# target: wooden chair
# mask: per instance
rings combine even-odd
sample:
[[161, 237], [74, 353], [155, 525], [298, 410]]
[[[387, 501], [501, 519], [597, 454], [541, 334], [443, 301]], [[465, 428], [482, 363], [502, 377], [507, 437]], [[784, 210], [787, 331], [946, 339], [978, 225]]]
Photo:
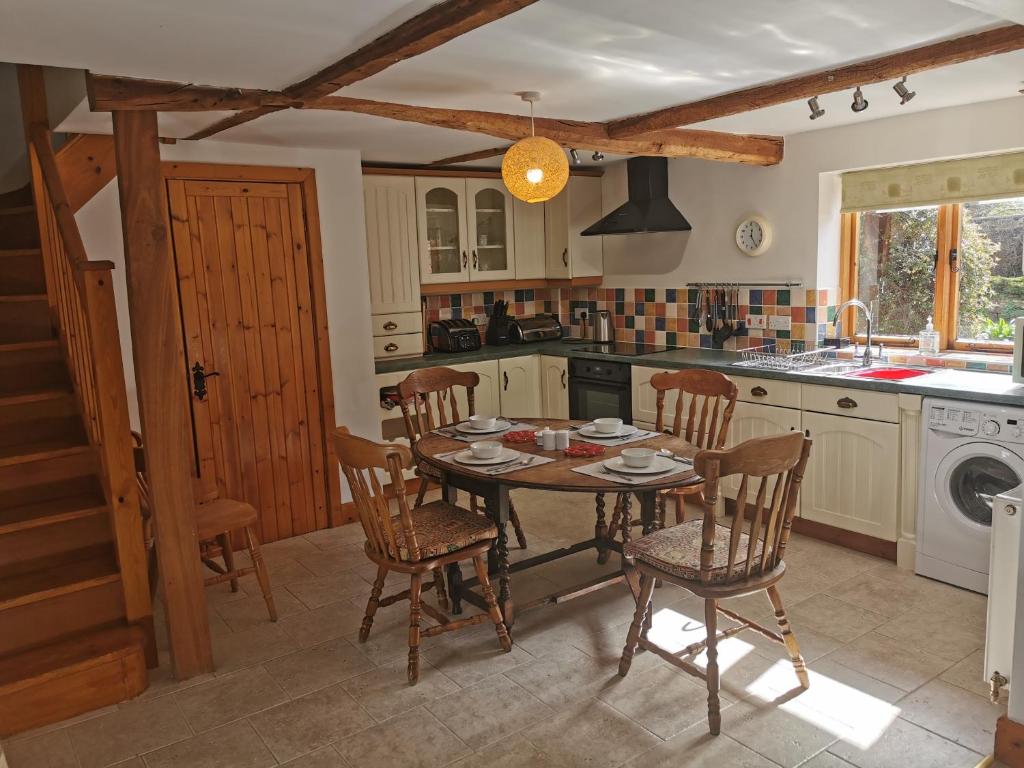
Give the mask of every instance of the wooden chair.
[[[412, 452], [404, 446], [393, 444], [378, 444], [350, 434], [348, 428], [340, 427], [332, 434], [335, 452], [351, 491], [366, 536], [365, 553], [379, 567], [359, 633], [361, 644], [368, 638], [377, 609], [405, 599], [410, 601], [408, 679], [411, 685], [419, 679], [419, 647], [421, 637], [430, 637], [490, 620], [494, 623], [500, 647], [506, 652], [511, 651], [511, 641], [488, 577], [485, 557], [497, 536], [497, 530], [489, 519], [477, 513], [440, 501], [409, 509], [402, 470], [413, 467]], [[441, 568], [466, 560], [472, 561], [489, 611], [456, 621], [421, 600], [421, 593], [436, 587], [442, 610], [446, 610]], [[386, 575], [392, 570], [410, 575], [410, 589], [381, 598]], [[393, 515], [376, 470], [385, 470], [389, 476], [399, 513]], [[420, 629], [421, 610], [439, 624]], [[432, 573], [434, 581], [424, 584], [424, 576]]]
[[[706, 449], [721, 449], [725, 445], [739, 389], [727, 376], [715, 371], [700, 369], [689, 369], [672, 372], [663, 372], [653, 375], [649, 383], [656, 391], [656, 430], [681, 437], [694, 446]], [[601, 530], [603, 522], [603, 497], [598, 499], [598, 519], [597, 536], [606, 535], [609, 541], [621, 532], [623, 544], [630, 542], [630, 525], [636, 525], [640, 522], [631, 520], [631, 496], [627, 493], [618, 493], [611, 521], [606, 533]], [[664, 528], [666, 499], [670, 497], [674, 499], [676, 524], [683, 522], [686, 496], [702, 496], [705, 484], [701, 483], [658, 494], [657, 528]], [[677, 392], [671, 427], [666, 427], [665, 407], [667, 392]], [[599, 555], [599, 562], [606, 562], [609, 552], [604, 548]]]
[[[456, 395], [456, 387], [465, 387], [468, 412], [465, 417], [475, 415], [475, 388], [479, 383], [479, 375], [474, 372], [462, 372], [443, 367], [413, 370], [398, 386], [400, 405], [408, 438], [412, 444], [424, 434], [445, 425], [461, 422]], [[419, 463], [416, 471], [421, 479], [415, 503], [418, 508], [422, 504], [430, 481], [440, 481], [440, 476], [435, 469], [423, 463]], [[510, 518], [519, 546], [523, 549], [527, 549], [527, 540], [514, 506], [510, 502]], [[470, 507], [473, 511], [477, 510], [476, 498], [471, 496]], [[433, 395], [433, 409], [431, 405], [431, 395]], [[445, 407], [446, 400], [448, 404], [447, 413]]]
[[[278, 617], [265, 564], [256, 532], [259, 512], [249, 504], [238, 500], [220, 498], [214, 493], [204, 493], [195, 482], [196, 505], [195, 511], [201, 562], [215, 574], [204, 579], [204, 585], [209, 586], [229, 581], [233, 592], [238, 592], [238, 578], [255, 573], [265, 601], [271, 621], [277, 621]], [[136, 471], [147, 546], [150, 552], [151, 592], [155, 591], [157, 569], [150, 502], [149, 486], [141, 435], [133, 432]], [[232, 538], [233, 533], [241, 536], [250, 555], [252, 565], [241, 567], [235, 565]], [[214, 559], [214, 542], [220, 549], [223, 566]]]
[[[624, 547], [627, 579], [637, 598], [637, 605], [620, 661], [619, 675], [626, 676], [638, 644], [688, 673], [706, 680], [708, 689], [708, 717], [711, 734], [718, 735], [721, 726], [717, 642], [749, 628], [787, 647], [801, 688], [810, 685], [807, 670], [776, 585], [785, 573], [785, 555], [801, 483], [812, 441], [796, 431], [782, 435], [756, 438], [728, 450], [704, 450], [695, 457], [695, 470], [705, 478], [705, 504], [703, 518], [654, 532]], [[646, 637], [651, 624], [652, 597], [657, 580], [673, 582], [705, 600], [706, 639], [689, 646], [677, 654], [659, 647]], [[752, 594], [764, 590], [773, 608], [780, 632], [775, 632], [720, 606], [719, 600]], [[741, 475], [734, 515], [730, 525], [718, 523], [714, 515], [722, 477]], [[684, 658], [707, 648], [706, 672]], [[740, 626], [717, 632], [718, 612], [738, 622]], [[748, 487], [757, 494], [753, 505], [748, 504]]]

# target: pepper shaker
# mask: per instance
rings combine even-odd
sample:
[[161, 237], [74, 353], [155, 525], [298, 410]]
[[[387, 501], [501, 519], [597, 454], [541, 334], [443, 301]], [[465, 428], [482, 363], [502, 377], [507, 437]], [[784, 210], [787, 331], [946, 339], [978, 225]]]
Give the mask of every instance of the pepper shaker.
[[567, 429], [562, 429], [554, 432], [555, 438], [555, 450], [566, 450], [569, 446], [569, 433]]
[[541, 433], [543, 451], [552, 451], [556, 449], [556, 443], [555, 432], [547, 428], [545, 428]]

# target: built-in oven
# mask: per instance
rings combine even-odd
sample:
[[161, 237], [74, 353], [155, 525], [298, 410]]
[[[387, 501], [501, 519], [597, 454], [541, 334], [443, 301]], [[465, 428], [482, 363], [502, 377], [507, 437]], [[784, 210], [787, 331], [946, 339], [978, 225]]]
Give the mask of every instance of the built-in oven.
[[632, 419], [631, 388], [631, 365], [624, 363], [576, 358], [569, 358], [569, 402], [570, 418], [587, 420], [604, 417], [618, 417], [628, 424]]

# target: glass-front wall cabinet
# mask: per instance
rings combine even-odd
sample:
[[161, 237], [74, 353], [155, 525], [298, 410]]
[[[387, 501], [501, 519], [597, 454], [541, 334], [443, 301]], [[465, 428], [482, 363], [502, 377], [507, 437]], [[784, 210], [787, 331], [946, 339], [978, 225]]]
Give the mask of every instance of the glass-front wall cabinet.
[[472, 208], [470, 219], [471, 257], [470, 264], [471, 280], [490, 280], [511, 279], [515, 277], [514, 258], [513, 250], [514, 246], [511, 199], [500, 180], [478, 179], [467, 179], [467, 198]]
[[469, 279], [469, 258], [465, 199], [466, 195], [465, 180], [421, 177], [416, 177], [416, 185], [418, 214], [417, 219], [420, 246], [421, 278], [422, 283], [440, 283], [464, 281]]

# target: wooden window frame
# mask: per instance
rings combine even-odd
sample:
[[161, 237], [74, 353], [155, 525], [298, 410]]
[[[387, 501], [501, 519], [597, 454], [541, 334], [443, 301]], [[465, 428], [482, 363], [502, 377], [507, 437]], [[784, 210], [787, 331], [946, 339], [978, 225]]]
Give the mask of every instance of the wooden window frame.
[[[935, 271], [935, 291], [933, 313], [933, 325], [940, 335], [940, 351], [966, 351], [1001, 354], [1011, 354], [1013, 349], [1012, 342], [962, 340], [957, 337], [959, 294], [959, 280], [955, 279], [948, 256], [952, 247], [960, 248], [962, 205], [955, 203], [938, 206], [936, 246], [939, 256]], [[859, 236], [859, 212], [841, 213], [840, 242], [840, 302], [858, 297], [857, 255]], [[913, 348], [918, 346], [918, 337], [873, 334], [872, 341], [892, 347]], [[856, 329], [856, 316], [853, 309], [847, 309], [840, 318], [843, 329]], [[866, 335], [853, 332], [849, 336], [859, 343], [866, 343]]]

